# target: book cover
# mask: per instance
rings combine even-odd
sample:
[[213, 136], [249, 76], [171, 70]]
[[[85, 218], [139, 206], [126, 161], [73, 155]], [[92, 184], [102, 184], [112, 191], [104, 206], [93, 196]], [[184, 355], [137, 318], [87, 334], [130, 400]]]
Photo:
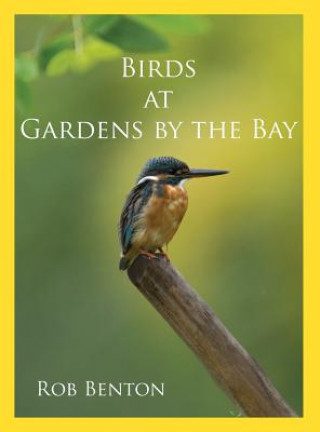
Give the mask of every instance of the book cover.
[[263, 417], [276, 417], [280, 430], [285, 430], [285, 417], [304, 417], [306, 408], [303, 393], [303, 150], [303, 12], [267, 13], [197, 9], [137, 7], [136, 11], [124, 3], [123, 8], [108, 7], [25, 10], [17, 8], [14, 14], [14, 49], [14, 120], [14, 190], [14, 371], [14, 390], [10, 404], [14, 420], [27, 427], [38, 418], [46, 431], [49, 419], [75, 428], [83, 421], [88, 429], [132, 427], [154, 430], [162, 425], [175, 431], [174, 421], [183, 420], [183, 428], [205, 428], [216, 424], [237, 431], [238, 417], [253, 417], [263, 426]]

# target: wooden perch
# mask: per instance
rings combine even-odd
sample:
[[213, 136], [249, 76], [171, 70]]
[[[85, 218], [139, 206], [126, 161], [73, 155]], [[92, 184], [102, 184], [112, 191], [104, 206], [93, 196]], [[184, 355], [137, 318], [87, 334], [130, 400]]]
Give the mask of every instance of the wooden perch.
[[189, 346], [222, 388], [235, 402], [247, 416], [256, 417], [297, 417], [296, 413], [289, 406], [265, 375], [261, 368], [225, 327], [211, 309], [172, 266], [166, 259], [149, 259], [143, 256], [139, 256], [128, 271], [128, 275], [131, 281], [150, 302], [177, 333]]

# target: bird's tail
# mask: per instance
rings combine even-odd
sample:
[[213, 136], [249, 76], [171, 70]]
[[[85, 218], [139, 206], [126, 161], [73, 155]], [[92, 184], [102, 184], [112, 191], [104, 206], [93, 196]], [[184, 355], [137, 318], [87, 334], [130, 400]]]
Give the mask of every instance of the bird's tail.
[[119, 270], [127, 270], [129, 267], [131, 263], [131, 260], [126, 257], [127, 256], [122, 256], [120, 259], [119, 266]]

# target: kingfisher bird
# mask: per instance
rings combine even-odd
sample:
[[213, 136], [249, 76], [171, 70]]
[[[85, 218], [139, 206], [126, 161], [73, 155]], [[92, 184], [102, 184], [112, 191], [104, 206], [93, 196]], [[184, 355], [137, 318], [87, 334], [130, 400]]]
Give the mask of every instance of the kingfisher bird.
[[122, 253], [119, 265], [120, 270], [127, 270], [138, 255], [144, 255], [154, 259], [160, 255], [167, 257], [162, 248], [170, 242], [177, 230], [186, 212], [188, 204], [188, 197], [183, 185], [186, 181], [193, 178], [213, 176], [227, 174], [228, 170], [190, 169], [186, 163], [172, 157], [157, 157], [148, 160], [141, 172], [135, 185], [128, 195], [121, 214], [119, 228]]

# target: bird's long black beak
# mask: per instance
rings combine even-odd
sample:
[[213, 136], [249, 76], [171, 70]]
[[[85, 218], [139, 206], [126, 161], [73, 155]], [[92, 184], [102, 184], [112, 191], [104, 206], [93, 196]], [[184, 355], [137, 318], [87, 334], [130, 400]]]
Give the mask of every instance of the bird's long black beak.
[[217, 170], [199, 169], [190, 169], [190, 171], [182, 176], [187, 179], [189, 178], [204, 177], [205, 177], [221, 175], [229, 173], [229, 171], [227, 170]]

